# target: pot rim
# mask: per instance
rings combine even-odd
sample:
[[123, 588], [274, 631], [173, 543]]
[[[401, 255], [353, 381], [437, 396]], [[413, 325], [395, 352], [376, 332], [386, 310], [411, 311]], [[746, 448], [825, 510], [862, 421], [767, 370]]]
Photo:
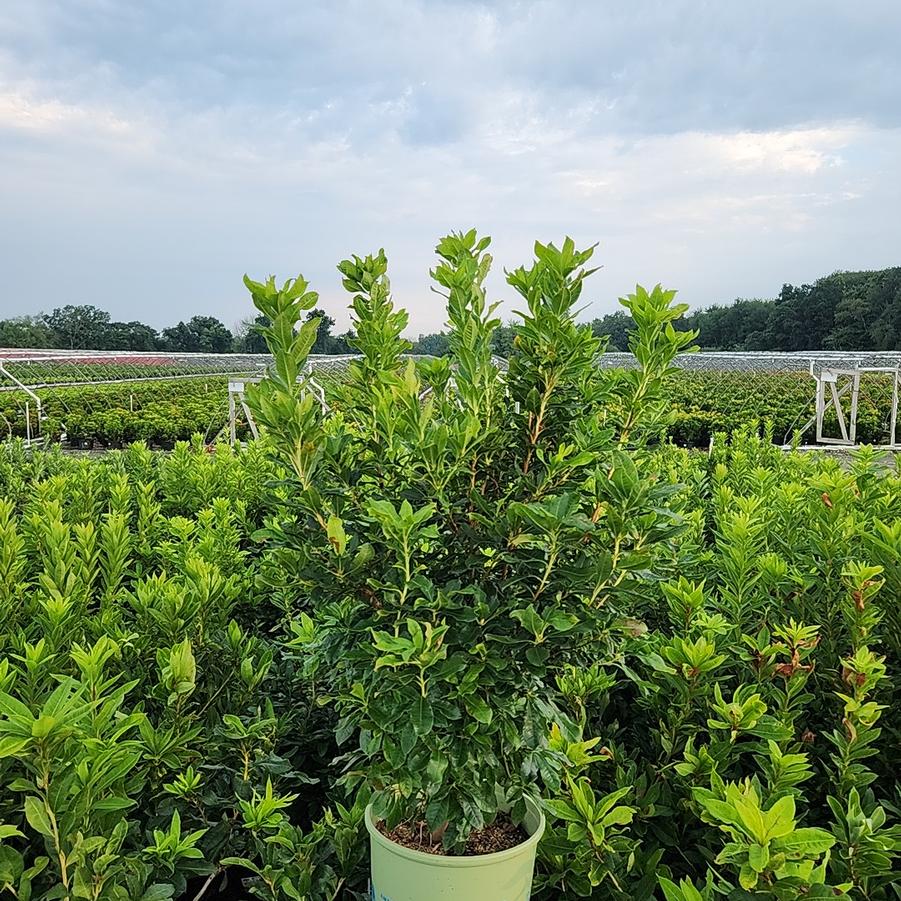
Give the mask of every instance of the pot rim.
[[457, 868], [471, 868], [499, 863], [526, 854], [533, 853], [545, 830], [546, 819], [539, 805], [527, 798], [526, 803], [530, 813], [537, 814], [538, 824], [527, 840], [511, 848], [482, 855], [456, 856], [437, 855], [409, 848], [386, 837], [377, 827], [372, 814], [372, 804], [368, 805], [365, 812], [365, 824], [372, 841], [392, 854], [410, 861], [429, 866]]

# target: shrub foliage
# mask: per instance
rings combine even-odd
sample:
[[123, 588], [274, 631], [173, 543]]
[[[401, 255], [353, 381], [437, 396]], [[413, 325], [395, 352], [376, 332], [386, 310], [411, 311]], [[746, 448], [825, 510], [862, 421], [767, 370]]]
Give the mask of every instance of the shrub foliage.
[[316, 296], [305, 280], [247, 282], [276, 362], [251, 399], [265, 438], [244, 449], [181, 443], [168, 455], [134, 445], [92, 460], [6, 444], [0, 456], [0, 898], [207, 899], [241, 879], [255, 898], [317, 901], [366, 898], [365, 807], [390, 824], [419, 820], [451, 851], [503, 810], [519, 818], [526, 803], [542, 803], [550, 825], [540, 847], [534, 894], [537, 899], [898, 898], [898, 667], [901, 654], [901, 478], [865, 449], [846, 468], [823, 457], [782, 452], [750, 426], [717, 440], [710, 455], [688, 452], [657, 440], [672, 418], [669, 365], [692, 337], [672, 327], [681, 310], [671, 291], [638, 289], [623, 301], [638, 327], [631, 341], [642, 367], [623, 376], [590, 365], [602, 346], [575, 317], [593, 251], [538, 243], [532, 264], [506, 274], [523, 301], [514, 361], [504, 374], [491, 361], [496, 316], [483, 286], [491, 264], [488, 240], [469, 231], [442, 239], [432, 277], [447, 303], [451, 356], [417, 363], [405, 358], [405, 314], [392, 303], [385, 254], [348, 259], [338, 267], [351, 298], [358, 352], [334, 413], [326, 417], [301, 376], [316, 333]]

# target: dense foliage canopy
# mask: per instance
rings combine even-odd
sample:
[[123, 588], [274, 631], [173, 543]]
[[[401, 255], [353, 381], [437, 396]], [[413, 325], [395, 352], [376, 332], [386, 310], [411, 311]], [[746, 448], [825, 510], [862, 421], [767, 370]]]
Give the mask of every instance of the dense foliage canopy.
[[[796, 287], [786, 283], [775, 299], [737, 299], [731, 303], [715, 305], [688, 313], [678, 325], [680, 329], [699, 332], [699, 345], [706, 350], [763, 350], [786, 351], [815, 350], [901, 350], [901, 266], [876, 271], [838, 272], [817, 280], [814, 284]], [[635, 330], [634, 321], [626, 311], [620, 310], [595, 319], [591, 322], [595, 335], [608, 337], [608, 349], [627, 352], [629, 335]], [[413, 347], [417, 353], [443, 354], [448, 352], [446, 334], [439, 333], [419, 336]], [[504, 357], [510, 356], [513, 330], [510, 325], [498, 329], [493, 337], [495, 352]]]
[[[216, 317], [205, 315], [197, 315], [159, 331], [139, 321], [124, 322], [112, 321], [110, 314], [91, 305], [65, 305], [47, 314], [0, 319], [0, 348], [34, 348], [141, 351], [162, 350], [176, 352], [227, 353], [235, 352], [265, 353], [265, 344], [254, 327], [263, 324], [259, 317], [243, 322], [234, 333]], [[349, 352], [346, 337], [332, 335], [333, 320], [320, 310], [310, 312], [321, 322], [313, 353], [337, 354]]]
[[901, 475], [869, 449], [848, 463], [777, 449], [753, 427], [740, 428], [703, 454], [657, 440], [672, 412], [666, 374], [673, 356], [692, 339], [672, 327], [681, 310], [660, 286], [623, 299], [638, 328], [630, 344], [642, 366], [624, 374], [591, 366], [601, 342], [572, 316], [590, 272], [591, 251], [537, 244], [535, 261], [507, 276], [525, 305], [513, 364], [503, 377], [491, 359], [496, 318], [482, 286], [490, 263], [487, 241], [470, 232], [441, 240], [433, 279], [447, 297], [450, 357], [417, 363], [404, 358], [406, 315], [392, 304], [384, 253], [345, 260], [339, 269], [351, 297], [358, 353], [336, 411], [327, 416], [297, 376], [317, 337], [316, 296], [304, 280], [248, 282], [276, 363], [251, 400], [266, 434], [245, 448], [181, 443], [164, 455], [137, 444], [93, 458], [0, 445], [0, 900], [211, 901], [231, 887], [269, 901], [360, 901], [368, 897], [364, 809], [368, 803], [388, 822], [424, 820], [435, 840], [454, 850], [468, 831], [530, 797], [543, 803], [550, 825], [538, 849], [535, 901], [697, 901], [850, 897], [863, 901], [899, 898], [901, 706]]
[[[43, 414], [39, 433], [51, 441], [64, 440], [69, 448], [118, 447], [138, 439], [165, 449], [197, 432], [214, 441], [228, 425], [228, 397], [225, 379], [199, 376], [195, 378], [126, 383], [117, 385], [91, 384], [42, 390]], [[767, 422], [772, 439], [779, 444], [793, 441], [796, 430], [809, 423], [815, 412], [814, 383], [807, 373], [696, 372], [680, 370], [667, 379], [666, 392], [670, 402], [670, 416], [659, 423], [658, 437], [685, 447], [708, 447], [716, 432], [727, 433], [750, 421]], [[885, 445], [890, 428], [891, 380], [882, 373], [862, 377], [858, 409], [858, 441]], [[0, 393], [0, 433], [9, 438], [26, 436], [29, 396], [19, 390]], [[341, 410], [345, 398], [341, 386], [349, 371], [342, 367], [329, 372], [317, 371], [316, 377], [333, 409]], [[831, 409], [824, 422], [828, 434], [839, 436], [839, 426]], [[246, 437], [247, 427], [243, 413], [238, 412], [238, 436]], [[159, 378], [159, 370], [149, 366], [148, 374]], [[32, 429], [36, 427], [36, 413], [31, 405]], [[813, 433], [809, 428], [802, 440], [810, 441]]]
[[[818, 280], [812, 285], [793, 286], [786, 284], [775, 300], [739, 299], [728, 305], [717, 305], [688, 314], [680, 327], [698, 331], [701, 348], [712, 350], [764, 350], [787, 351], [816, 350], [901, 350], [901, 266], [876, 271], [838, 272]], [[635, 327], [626, 313], [619, 312], [594, 320], [593, 326], [597, 334], [611, 335], [611, 347], [626, 351], [628, 334]]]
[[[699, 332], [700, 347], [713, 350], [901, 350], [901, 266], [874, 271], [838, 272], [797, 288], [786, 283], [775, 300], [741, 299], [688, 313], [678, 327]], [[140, 322], [112, 322], [109, 314], [91, 305], [66, 305], [47, 314], [0, 319], [0, 347], [77, 348], [104, 350], [167, 350], [265, 353], [265, 343], [254, 326], [265, 325], [264, 317], [258, 315], [242, 322], [234, 335], [215, 317], [198, 316], [159, 331]], [[610, 350], [628, 351], [628, 336], [635, 326], [627, 311], [618, 311], [591, 321], [595, 335], [608, 337]], [[353, 334], [332, 335], [334, 320], [322, 310], [311, 311], [322, 323], [312, 353], [341, 354], [350, 352], [349, 338]], [[448, 353], [447, 334], [420, 334], [411, 347], [414, 353], [441, 356]], [[491, 339], [495, 354], [506, 358], [512, 354], [513, 325], [498, 326]]]

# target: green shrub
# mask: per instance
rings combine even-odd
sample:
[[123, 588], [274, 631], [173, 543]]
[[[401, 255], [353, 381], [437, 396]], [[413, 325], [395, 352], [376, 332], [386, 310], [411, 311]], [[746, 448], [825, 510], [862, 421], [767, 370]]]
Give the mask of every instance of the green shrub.
[[453, 370], [430, 369], [432, 393], [421, 403], [423, 385], [412, 364], [403, 362], [405, 317], [394, 311], [388, 290], [384, 255], [347, 261], [339, 267], [353, 299], [359, 361], [352, 364], [340, 421], [325, 425], [309, 393], [296, 384], [313, 333], [293, 328], [316, 302], [302, 280], [284, 285], [249, 283], [258, 309], [274, 323], [266, 333], [276, 360], [274, 377], [251, 394], [251, 403], [296, 478], [290, 502], [296, 526], [273, 535], [300, 554], [314, 615], [297, 633], [340, 713], [338, 737], [349, 742], [345, 786], [371, 793], [375, 813], [390, 829], [403, 820], [420, 819], [449, 846], [458, 846], [506, 806], [522, 817], [524, 799], [560, 790], [569, 759], [547, 743], [553, 725], [576, 744], [580, 729], [562, 710], [552, 674], [585, 644], [605, 640], [631, 574], [645, 563], [649, 546], [667, 537], [671, 523], [654, 512], [665, 494], [641, 485], [636, 467], [620, 448], [646, 423], [673, 355], [692, 337], [664, 328], [680, 312], [666, 291], [638, 292], [627, 301], [641, 325], [636, 350], [647, 366], [621, 386], [622, 422], [608, 422], [604, 402], [610, 394], [603, 374], [592, 366], [600, 342], [573, 320], [591, 251], [536, 245], [536, 264], [507, 277], [529, 307], [516, 338], [520, 348], [505, 381], [491, 359], [491, 334], [498, 325], [481, 287], [490, 267], [486, 241], [472, 233], [444, 238], [433, 278], [447, 294]]
[[[0, 898], [162, 899], [181, 895], [192, 881], [191, 897], [218, 871], [220, 858], [252, 849], [254, 836], [242, 825], [244, 805], [253, 805], [272, 779], [289, 779], [295, 787], [316, 781], [302, 769], [320, 756], [317, 717], [302, 683], [267, 635], [267, 608], [256, 593], [250, 535], [268, 512], [261, 485], [277, 474], [256, 448], [235, 452], [224, 446], [211, 455], [200, 445], [178, 445], [170, 456], [155, 455], [138, 445], [94, 461], [6, 445], [0, 449], [0, 628], [4, 651], [0, 671]], [[330, 878], [329, 847], [323, 847], [317, 877], [324, 886]]]
[[535, 898], [700, 898], [890, 897], [901, 831], [887, 822], [895, 785], [888, 751], [898, 728], [886, 673], [897, 667], [897, 621], [872, 554], [893, 560], [897, 541], [889, 524], [901, 505], [898, 481], [863, 451], [849, 472], [824, 459], [784, 453], [752, 430], [718, 442], [710, 458], [646, 444], [667, 420], [668, 361], [675, 348], [662, 323], [675, 312], [665, 291], [631, 297], [641, 371], [600, 375], [589, 363], [598, 348], [571, 320], [588, 258], [571, 247], [537, 246], [535, 266], [508, 275], [527, 303], [507, 379], [493, 373], [488, 349], [494, 322], [482, 286], [489, 263], [484, 242], [471, 233], [442, 240], [434, 277], [448, 298], [451, 356], [419, 368], [403, 361], [405, 317], [391, 303], [384, 255], [348, 260], [339, 268], [351, 293], [362, 358], [351, 370], [339, 416], [324, 420], [299, 375], [310, 337], [293, 326], [316, 301], [304, 281], [249, 283], [257, 308], [274, 322], [267, 334], [279, 367], [251, 398], [258, 417], [288, 472], [284, 515], [265, 532], [284, 575], [279, 591], [293, 646], [338, 713], [338, 789], [351, 792], [390, 825], [420, 821], [449, 848], [507, 807], [521, 815], [523, 798], [542, 795], [551, 823], [540, 848]]
[[[901, 614], [901, 476], [876, 451], [861, 449], [848, 463], [776, 448], [779, 424], [734, 428], [729, 414], [698, 403], [686, 408], [717, 436], [708, 455], [660, 441], [674, 408], [672, 293], [638, 291], [627, 301], [639, 327], [640, 371], [602, 372], [589, 363], [599, 346], [572, 318], [590, 257], [572, 246], [537, 245], [535, 264], [507, 275], [524, 300], [515, 361], [502, 377], [487, 353], [495, 318], [483, 290], [488, 246], [473, 233], [442, 240], [433, 277], [447, 298], [453, 355], [436, 361], [405, 361], [404, 314], [391, 303], [384, 254], [342, 263], [362, 352], [326, 418], [299, 375], [313, 325], [294, 331], [299, 315], [316, 301], [305, 282], [249, 284], [268, 319], [279, 363], [253, 399], [266, 435], [244, 449], [179, 442], [166, 454], [135, 444], [90, 457], [0, 445], [0, 898], [213, 899], [227, 877], [230, 892], [278, 901], [360, 901], [366, 896], [365, 805], [389, 820], [423, 817], [448, 846], [508, 805], [517, 816], [526, 797], [541, 797], [550, 825], [538, 849], [535, 901], [837, 897], [876, 901], [898, 897]], [[174, 441], [179, 400], [161, 390], [134, 414], [154, 409]], [[72, 431], [119, 430], [112, 441], [127, 442], [134, 422], [86, 424], [64, 409]]]

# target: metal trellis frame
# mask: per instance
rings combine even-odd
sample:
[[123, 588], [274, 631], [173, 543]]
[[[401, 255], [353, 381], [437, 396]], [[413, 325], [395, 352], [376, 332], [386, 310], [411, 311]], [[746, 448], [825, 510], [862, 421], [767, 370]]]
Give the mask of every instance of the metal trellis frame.
[[[66, 350], [0, 350], [0, 410], [8, 432], [33, 440], [39, 438], [52, 400], [51, 416], [68, 416], [69, 388], [133, 385], [200, 380], [223, 391], [222, 415], [218, 422], [231, 440], [237, 439], [239, 417], [245, 421], [252, 435], [258, 434], [244, 396], [244, 386], [263, 377], [273, 358], [265, 354], [224, 354]], [[813, 351], [807, 352], [707, 352], [679, 355], [673, 363], [677, 371], [704, 375], [703, 390], [711, 396], [736, 384], [736, 376], [788, 376], [810, 385], [809, 404], [799, 403], [796, 419], [784, 440], [789, 442], [792, 430], [813, 436], [819, 444], [855, 447], [861, 434], [857, 414], [869, 409], [869, 433], [889, 431], [884, 447], [901, 449], [898, 433], [898, 408], [901, 391], [901, 352], [859, 352]], [[310, 355], [303, 379], [327, 413], [331, 388], [347, 379], [347, 367], [356, 355]], [[602, 355], [597, 364], [604, 369], [629, 369], [638, 365], [632, 354], [613, 352]], [[103, 396], [88, 392], [79, 398], [79, 408], [105, 410]], [[767, 410], [759, 407], [747, 413], [764, 419]], [[507, 369], [507, 360], [493, 358], [500, 369]], [[881, 426], [874, 427], [873, 410], [882, 418]], [[130, 395], [121, 402], [130, 407]]]
[[[809, 375], [813, 380], [809, 407], [799, 410], [795, 422], [782, 439], [789, 444], [794, 430], [803, 436], [815, 428], [815, 441], [822, 445], [838, 445], [849, 448], [859, 447], [858, 413], [864, 396], [877, 400], [886, 417], [886, 440], [877, 445], [888, 450], [901, 450], [898, 432], [898, 409], [901, 390], [901, 351], [807, 351], [801, 352], [737, 351], [733, 352], [705, 352], [678, 355], [674, 361], [674, 367], [687, 373], [703, 373], [712, 377], [711, 392], [717, 391], [717, 375], [724, 385], [728, 378], [737, 374], [756, 375]], [[603, 368], [633, 368], [638, 365], [632, 353], [605, 353], [598, 362]], [[828, 434], [828, 420], [835, 418], [839, 435]]]
[[[891, 378], [892, 388], [887, 442], [882, 446], [891, 450], [901, 449], [897, 433], [899, 390], [901, 383], [901, 366], [863, 366], [851, 369], [818, 368], [812, 363], [810, 372], [816, 383], [816, 412], [812, 421], [807, 423], [805, 430], [815, 423], [817, 443], [841, 445], [849, 447], [857, 446], [857, 432], [861, 377], [867, 374], [883, 374]], [[834, 413], [841, 433], [840, 437], [825, 435], [825, 420], [828, 413]], [[841, 398], [850, 393], [850, 407], [847, 425]], [[842, 378], [845, 383], [839, 387]]]

